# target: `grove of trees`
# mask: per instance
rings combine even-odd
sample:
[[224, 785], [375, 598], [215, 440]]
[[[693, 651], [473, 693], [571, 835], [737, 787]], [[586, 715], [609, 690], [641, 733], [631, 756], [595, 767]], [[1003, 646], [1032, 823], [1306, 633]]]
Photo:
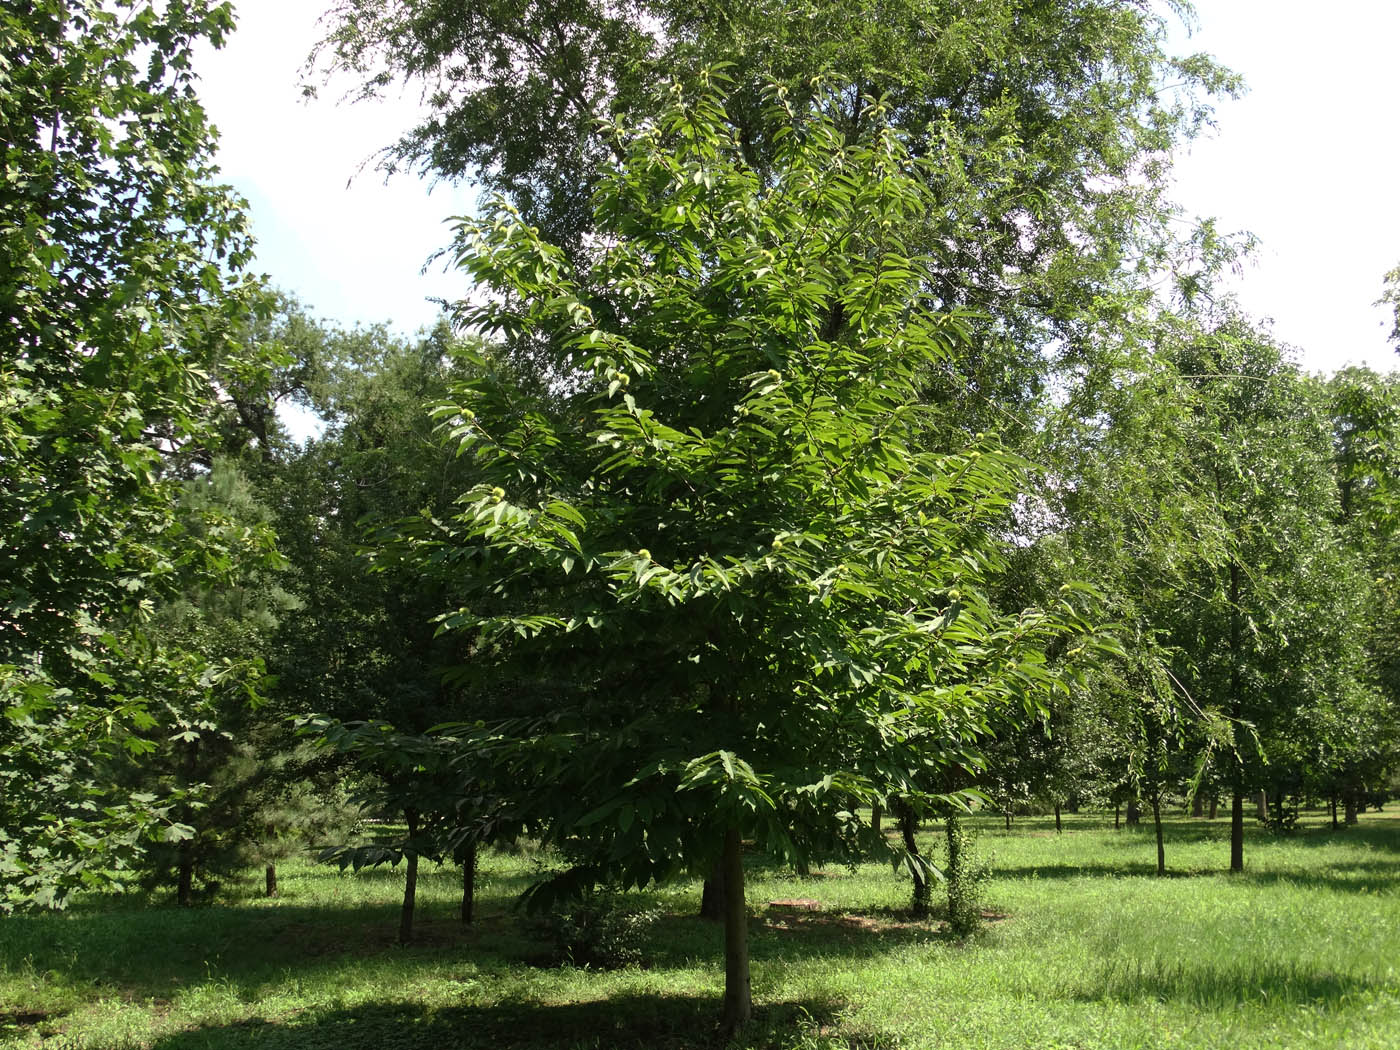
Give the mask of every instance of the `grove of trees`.
[[[315, 845], [347, 865], [406, 864], [402, 940], [410, 940], [417, 859], [455, 860], [463, 870], [462, 921], [471, 922], [477, 847], [530, 836], [560, 859], [524, 896], [537, 909], [586, 892], [702, 876], [724, 906], [726, 1030], [750, 1015], [745, 844], [797, 868], [882, 856], [911, 873], [920, 912], [934, 871], [912, 835], [924, 815], [948, 820], [950, 901], [961, 873], [959, 813], [1121, 805], [1156, 817], [1158, 872], [1167, 871], [1160, 816], [1168, 804], [1230, 807], [1230, 871], [1244, 870], [1244, 816], [1262, 794], [1269, 827], [1287, 834], [1301, 802], [1325, 801], [1340, 824], [1385, 794], [1400, 763], [1400, 378], [1359, 368], [1313, 377], [1219, 289], [1243, 245], [1179, 216], [1168, 197], [1169, 160], [1238, 81], [1206, 56], [1170, 54], [1163, 15], [1146, 0], [807, 0], [782, 2], [340, 0], [314, 62], [372, 94], [404, 84], [425, 89], [429, 112], [381, 155], [385, 167], [480, 185], [483, 204], [452, 240], [464, 292], [431, 332], [340, 329], [253, 275], [245, 206], [216, 181], [213, 133], [195, 96], [195, 49], [233, 31], [231, 8], [208, 0], [27, 0], [0, 10], [0, 318], [0, 910], [62, 906], [76, 891], [168, 884], [181, 904], [255, 863], [274, 894], [277, 862]], [[320, 418], [320, 435], [297, 444], [278, 411], [292, 403]], [[357, 812], [405, 829], [367, 842], [352, 833]]]

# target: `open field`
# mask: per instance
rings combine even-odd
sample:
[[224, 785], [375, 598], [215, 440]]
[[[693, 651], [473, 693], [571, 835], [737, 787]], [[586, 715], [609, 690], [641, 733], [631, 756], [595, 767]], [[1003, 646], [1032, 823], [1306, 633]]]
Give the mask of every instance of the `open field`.
[[[1312, 813], [1297, 836], [1280, 840], [1250, 829], [1243, 877], [1220, 874], [1228, 861], [1228, 822], [1173, 818], [1167, 826], [1170, 878], [1157, 879], [1151, 826], [1115, 832], [1103, 815], [1068, 816], [1061, 836], [1047, 820], [1022, 819], [1008, 835], [991, 819], [980, 821], [979, 854], [994, 860], [985, 906], [997, 916], [971, 941], [957, 942], [935, 920], [911, 924], [902, 915], [910, 886], [884, 866], [832, 870], [803, 880], [749, 858], [756, 1021], [738, 1046], [816, 1050], [837, 1047], [969, 1050], [1132, 1050], [1139, 1047], [1400, 1049], [1400, 813], [1365, 814], [1359, 827], [1333, 833]], [[645, 894], [664, 914], [645, 941], [645, 965], [609, 972], [546, 964], [551, 946], [508, 908], [537, 868], [529, 855], [483, 856], [476, 926], [463, 929], [455, 919], [458, 872], [429, 865], [419, 881], [418, 942], [406, 949], [395, 944], [401, 875], [393, 870], [346, 875], [310, 863], [282, 869], [280, 899], [259, 900], [252, 882], [211, 906], [180, 910], [161, 902], [89, 900], [64, 914], [0, 919], [0, 1046], [72, 1048], [406, 1050], [411, 1047], [590, 1047], [683, 1048], [713, 1046], [722, 976], [720, 928], [696, 918], [698, 883]], [[790, 897], [819, 899], [824, 910], [795, 918], [769, 909], [766, 901]], [[923, 839], [936, 848], [940, 828], [930, 826]]]

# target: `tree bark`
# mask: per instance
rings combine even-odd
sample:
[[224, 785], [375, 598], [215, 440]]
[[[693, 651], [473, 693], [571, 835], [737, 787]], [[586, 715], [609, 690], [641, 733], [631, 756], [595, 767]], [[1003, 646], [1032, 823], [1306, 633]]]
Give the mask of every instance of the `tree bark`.
[[1329, 800], [1329, 809], [1331, 821], [1331, 826], [1333, 830], [1337, 830], [1339, 826], [1338, 815], [1337, 797], [1334, 793]]
[[477, 842], [473, 839], [465, 846], [461, 860], [462, 868], [462, 895], [460, 913], [460, 920], [463, 925], [470, 925], [474, 918], [474, 902], [477, 865]]
[[193, 837], [179, 841], [177, 849], [177, 860], [178, 864], [177, 881], [177, 904], [183, 907], [190, 906], [193, 902], [192, 884], [193, 880], [194, 862]]
[[1136, 827], [1140, 825], [1141, 819], [1140, 800], [1135, 796], [1127, 801], [1126, 824], [1130, 827]]
[[726, 913], [723, 858], [716, 861], [703, 883], [701, 904], [699, 916], [703, 919], [719, 922], [725, 921]]
[[1203, 794], [1198, 790], [1193, 796], [1192, 802], [1191, 815], [1194, 819], [1203, 817], [1205, 800]]
[[1269, 818], [1268, 799], [1267, 792], [1261, 789], [1258, 794], [1256, 801], [1257, 813], [1257, 817], [1260, 822], [1267, 824]]
[[269, 898], [278, 896], [278, 886], [276, 866], [268, 863], [265, 867], [265, 896]]
[[1359, 823], [1357, 798], [1355, 792], [1348, 792], [1344, 798], [1344, 819], [1347, 826], [1357, 825]]
[[[1240, 575], [1239, 564], [1232, 558], [1229, 565], [1229, 579], [1231, 610], [1230, 639], [1231, 672], [1230, 679], [1231, 713], [1237, 725], [1242, 716], [1241, 670]], [[1230, 872], [1237, 873], [1243, 872], [1243, 769], [1237, 767], [1232, 794], [1231, 825], [1231, 849]]]
[[1115, 822], [1114, 824], [1115, 830], [1119, 830], [1121, 826], [1121, 804], [1115, 803]]
[[874, 833], [878, 836], [883, 834], [882, 822], [883, 816], [883, 806], [877, 801], [872, 803], [871, 810], [871, 827]]
[[1152, 797], [1152, 808], [1157, 851], [1157, 873], [1158, 877], [1166, 875], [1163, 827], [1160, 810], [1160, 793], [1155, 791]]
[[1244, 796], [1242, 787], [1236, 786], [1232, 793], [1231, 824], [1231, 848], [1230, 871], [1235, 874], [1243, 871], [1243, 820]]
[[1208, 819], [1213, 821], [1217, 816], [1218, 796], [1212, 795], [1209, 801]]
[[1011, 830], [1012, 824], [1012, 809], [1010, 804], [1008, 803], [1004, 813], [1005, 823], [1005, 828], [1007, 831]]
[[402, 904], [398, 940], [399, 945], [408, 945], [412, 939], [414, 910], [416, 901], [416, 887], [418, 868], [418, 854], [413, 842], [417, 832], [417, 811], [411, 807], [405, 809], [408, 836], [408, 845], [405, 850], [406, 868], [406, 879]]
[[[926, 877], [917, 862], [910, 865], [913, 882], [911, 913], [915, 918], [922, 918], [928, 915], [930, 903], [930, 888]], [[900, 830], [906, 851], [912, 858], [922, 858], [916, 840], [917, 821], [913, 808], [907, 802], [901, 801], [898, 808]]]
[[1060, 803], [1056, 802], [1054, 808], [1055, 829], [1058, 834], [1062, 831], [1061, 810]]
[[745, 894], [741, 836], [737, 826], [730, 826], [724, 833], [721, 867], [724, 885], [725, 945], [725, 987], [721, 1028], [726, 1039], [736, 1034], [751, 1018], [752, 1008], [748, 944], [748, 921]]

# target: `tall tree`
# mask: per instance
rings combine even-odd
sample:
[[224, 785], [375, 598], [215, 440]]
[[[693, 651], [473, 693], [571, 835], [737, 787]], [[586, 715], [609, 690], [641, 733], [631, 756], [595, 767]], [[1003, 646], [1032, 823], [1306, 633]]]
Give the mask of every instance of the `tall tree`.
[[1357, 604], [1364, 595], [1365, 579], [1336, 529], [1337, 493], [1331, 474], [1332, 449], [1326, 412], [1297, 371], [1268, 340], [1236, 319], [1228, 319], [1178, 347], [1173, 363], [1193, 389], [1192, 411], [1197, 422], [1189, 453], [1206, 489], [1215, 494], [1214, 516], [1224, 530], [1224, 557], [1196, 573], [1196, 601], [1183, 606], [1172, 620], [1170, 639], [1182, 656], [1176, 675], [1227, 715], [1236, 727], [1233, 752], [1226, 763], [1232, 788], [1231, 871], [1243, 869], [1243, 799], [1298, 769], [1298, 746], [1310, 736], [1310, 722], [1319, 710], [1340, 703], [1365, 671]]
[[[726, 1028], [742, 1025], [750, 1010], [742, 841], [748, 837], [793, 860], [857, 850], [851, 800], [888, 793], [927, 798], [927, 773], [950, 761], [973, 762], [966, 744], [998, 705], [1032, 705], [1050, 683], [1041, 652], [1045, 634], [1067, 629], [1057, 614], [998, 615], [984, 589], [1001, 562], [994, 528], [1015, 496], [1020, 464], [986, 438], [975, 447], [933, 448], [938, 414], [919, 399], [921, 377], [957, 353], [958, 321], [927, 311], [921, 278], [897, 230], [926, 203], [914, 161], [877, 103], [861, 136], [846, 140], [825, 108], [771, 92], [760, 124], [777, 149], [767, 170], [755, 169], [716, 89], [692, 97], [675, 88], [654, 121], [612, 132], [626, 146], [595, 192], [597, 250], [578, 267], [504, 202], [464, 231], [463, 262], [490, 299], [463, 319], [504, 341], [440, 415], [482, 478], [423, 552], [475, 584], [475, 595], [442, 623], [472, 645], [471, 659], [538, 697], [534, 729], [514, 727], [517, 768], [556, 841], [576, 859], [572, 884], [607, 876], [634, 885], [721, 863], [726, 889]], [[491, 361], [533, 362], [544, 381], [526, 384]]]
[[171, 798], [111, 794], [101, 768], [113, 749], [139, 748], [152, 717], [132, 668], [152, 606], [196, 578], [217, 579], [228, 567], [218, 538], [185, 525], [170, 459], [182, 449], [210, 441], [217, 393], [209, 377], [217, 371], [255, 372], [268, 362], [232, 338], [262, 297], [253, 281], [238, 276], [251, 251], [239, 200], [213, 181], [213, 133], [194, 95], [193, 50], [206, 41], [218, 45], [233, 25], [229, 6], [200, 0], [175, 5], [122, 0], [26, 0], [0, 9], [0, 147], [5, 175], [0, 187], [0, 430], [0, 791], [0, 908], [28, 901], [56, 904], [75, 888], [97, 884], [132, 855], [148, 831], [172, 825]]

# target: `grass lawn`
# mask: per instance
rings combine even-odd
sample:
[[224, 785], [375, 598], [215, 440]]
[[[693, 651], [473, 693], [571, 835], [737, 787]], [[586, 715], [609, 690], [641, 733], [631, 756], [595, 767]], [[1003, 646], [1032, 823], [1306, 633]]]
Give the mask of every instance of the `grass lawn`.
[[[947, 1048], [951, 1050], [1124, 1050], [1160, 1048], [1397, 1050], [1400, 1046], [1400, 813], [1363, 814], [1361, 826], [1334, 833], [1313, 813], [1297, 835], [1281, 840], [1250, 828], [1244, 876], [1228, 877], [1228, 822], [1173, 818], [1167, 826], [1169, 878], [1157, 879], [1151, 826], [1117, 832], [1101, 814], [1067, 817], [1063, 835], [1047, 820], [1022, 819], [1009, 834], [993, 819], [979, 820], [978, 854], [994, 861], [985, 906], [997, 915], [977, 937], [959, 943], [936, 920], [912, 924], [903, 916], [910, 885], [883, 866], [831, 870], [802, 880], [750, 857], [749, 884], [756, 1021], [738, 1046], [757, 1048]], [[281, 898], [261, 900], [252, 881], [210, 906], [180, 910], [162, 900], [86, 900], [65, 914], [0, 918], [0, 1046], [180, 1050], [251, 1047], [346, 1050], [471, 1047], [684, 1048], [713, 1046], [723, 976], [720, 928], [697, 918], [699, 884], [676, 885], [643, 896], [664, 913], [644, 942], [644, 965], [610, 972], [546, 964], [551, 946], [508, 909], [537, 867], [531, 856], [493, 853], [482, 857], [476, 925], [463, 929], [455, 920], [458, 872], [429, 865], [420, 877], [417, 944], [395, 945], [401, 872], [346, 874], [310, 863], [281, 869]], [[795, 916], [767, 908], [767, 901], [792, 897], [818, 899], [823, 910]], [[929, 827], [925, 846], [936, 849], [940, 828]]]

